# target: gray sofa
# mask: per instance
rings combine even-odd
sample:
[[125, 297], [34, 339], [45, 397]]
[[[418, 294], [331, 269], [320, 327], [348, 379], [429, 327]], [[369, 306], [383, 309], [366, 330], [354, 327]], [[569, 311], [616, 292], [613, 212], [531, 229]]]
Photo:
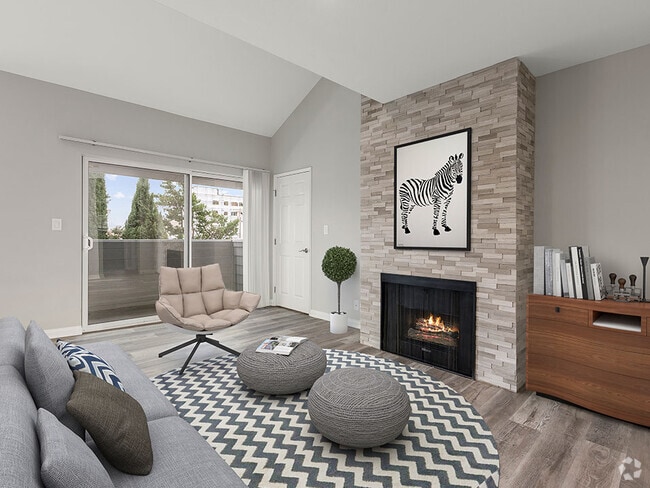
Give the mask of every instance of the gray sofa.
[[[245, 486], [239, 477], [196, 431], [193, 427], [180, 418], [172, 405], [118, 346], [108, 343], [97, 343], [83, 346], [100, 356], [111, 365], [121, 380], [126, 392], [138, 401], [145, 412], [153, 453], [153, 468], [147, 476], [130, 475], [117, 470], [102, 457], [90, 436], [85, 435], [85, 441], [101, 462], [115, 487], [197, 488]], [[41, 443], [37, 426], [38, 410], [29, 389], [25, 374], [25, 329], [16, 318], [1, 318], [0, 323], [0, 437], [0, 486], [4, 488], [44, 486], [41, 476]], [[85, 486], [82, 481], [79, 486]]]

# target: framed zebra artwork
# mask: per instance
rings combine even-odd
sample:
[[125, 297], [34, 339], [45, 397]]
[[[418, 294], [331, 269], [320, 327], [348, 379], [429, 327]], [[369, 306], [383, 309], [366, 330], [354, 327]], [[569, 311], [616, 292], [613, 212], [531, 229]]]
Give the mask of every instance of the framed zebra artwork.
[[394, 188], [395, 214], [394, 235], [394, 247], [404, 249], [425, 249], [470, 250], [471, 158], [471, 128], [449, 133], [395, 146], [394, 157], [395, 171]]

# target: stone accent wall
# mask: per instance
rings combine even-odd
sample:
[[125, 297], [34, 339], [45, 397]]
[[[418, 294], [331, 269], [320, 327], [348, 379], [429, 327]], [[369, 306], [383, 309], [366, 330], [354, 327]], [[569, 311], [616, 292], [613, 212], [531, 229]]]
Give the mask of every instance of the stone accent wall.
[[517, 382], [518, 388], [522, 388], [525, 383], [526, 356], [525, 352], [526, 342], [526, 307], [527, 295], [532, 292], [533, 274], [533, 258], [534, 238], [533, 233], [534, 195], [535, 101], [536, 100], [535, 79], [523, 63], [519, 63], [518, 91], [517, 138], [517, 157], [516, 161], [517, 181], [516, 231], [517, 235], [517, 281], [516, 308]]
[[[380, 272], [477, 281], [477, 346], [475, 378], [516, 392], [525, 383], [525, 296], [532, 288], [534, 140], [535, 80], [525, 66], [516, 58], [384, 104], [366, 98], [362, 99], [361, 148], [361, 343], [380, 348]], [[461, 129], [472, 127], [472, 155], [471, 251], [395, 250], [393, 241], [394, 203], [394, 146]]]

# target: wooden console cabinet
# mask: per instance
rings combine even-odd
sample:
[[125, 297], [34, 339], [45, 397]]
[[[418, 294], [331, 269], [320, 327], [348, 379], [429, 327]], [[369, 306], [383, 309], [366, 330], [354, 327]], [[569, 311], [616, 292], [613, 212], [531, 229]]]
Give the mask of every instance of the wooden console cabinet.
[[[529, 295], [527, 305], [527, 349], [526, 386], [528, 390], [544, 393], [613, 417], [650, 427], [650, 303], [624, 303], [608, 300], [598, 301], [582, 300], [539, 295]], [[609, 324], [605, 326], [594, 325], [594, 322]], [[619, 323], [628, 330], [618, 330]]]

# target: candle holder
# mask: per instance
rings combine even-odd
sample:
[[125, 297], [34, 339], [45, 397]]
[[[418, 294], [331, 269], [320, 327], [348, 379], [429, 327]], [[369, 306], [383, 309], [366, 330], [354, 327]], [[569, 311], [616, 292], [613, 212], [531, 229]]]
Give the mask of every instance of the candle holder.
[[643, 267], [643, 289], [642, 300], [640, 301], [646, 302], [646, 268], [649, 258], [650, 257], [640, 257]]
[[636, 287], [636, 283], [637, 277], [635, 274], [631, 274], [630, 276], [629, 274], [630, 286], [630, 295], [638, 301], [640, 300], [641, 296], [641, 291], [640, 289]]

